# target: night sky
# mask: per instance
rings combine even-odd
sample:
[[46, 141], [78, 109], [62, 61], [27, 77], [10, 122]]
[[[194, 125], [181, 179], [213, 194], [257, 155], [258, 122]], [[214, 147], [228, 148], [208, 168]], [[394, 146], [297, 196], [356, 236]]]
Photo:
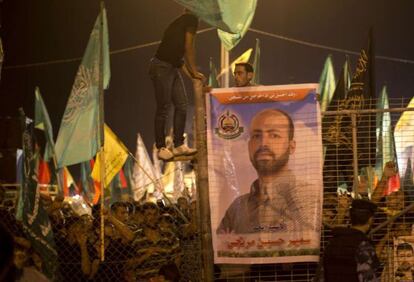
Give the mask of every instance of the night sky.
[[[33, 117], [34, 107], [34, 87], [39, 86], [52, 120], [56, 136], [80, 60], [42, 66], [17, 68], [13, 66], [49, 61], [82, 57], [91, 29], [99, 11], [99, 1], [85, 0], [56, 1], [48, 0], [4, 0], [1, 4], [1, 31], [5, 52], [5, 56], [0, 85], [0, 116], [16, 116], [18, 107], [23, 106], [27, 115]], [[414, 1], [408, 0], [387, 1], [383, 0], [311, 0], [259, 0], [252, 28], [296, 39], [358, 52], [366, 44], [369, 26], [374, 27], [376, 55], [399, 58], [412, 61], [407, 63], [397, 62], [381, 59], [376, 60], [376, 85], [378, 93], [383, 85], [387, 85], [389, 96], [397, 98], [406, 96], [407, 102], [414, 92]], [[148, 63], [158, 46], [152, 46], [111, 55], [112, 76], [109, 89], [105, 95], [105, 120], [131, 151], [135, 153], [136, 133], [141, 133], [147, 146], [153, 143], [153, 118], [155, 107], [151, 82], [147, 75]], [[327, 55], [332, 53], [337, 78], [344, 61], [345, 54], [306, 46], [262, 35], [249, 31], [243, 40], [229, 55], [232, 60], [248, 48], [254, 47], [256, 38], [261, 39], [261, 83], [265, 85], [317, 82]], [[173, 0], [105, 0], [108, 17], [110, 47], [112, 51], [160, 40], [164, 28], [184, 10]], [[215, 31], [210, 31], [197, 36], [196, 47], [199, 68], [207, 77], [209, 57], [213, 57], [215, 64], [219, 65], [220, 43]], [[353, 69], [357, 57], [350, 54]], [[208, 27], [205, 23], [200, 23], [200, 29]], [[187, 82], [190, 97], [192, 86]]]

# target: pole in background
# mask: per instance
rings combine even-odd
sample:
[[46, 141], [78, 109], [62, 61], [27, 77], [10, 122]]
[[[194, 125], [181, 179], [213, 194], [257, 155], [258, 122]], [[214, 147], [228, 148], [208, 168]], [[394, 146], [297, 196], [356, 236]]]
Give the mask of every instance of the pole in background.
[[226, 50], [222, 42], [221, 44], [221, 70], [228, 70], [228, 71], [223, 74], [220, 79], [220, 83], [221, 87], [226, 88], [230, 87], [229, 86], [229, 79], [230, 75], [229, 64], [229, 51]]
[[353, 173], [354, 177], [353, 182], [353, 188], [354, 198], [358, 198], [358, 188], [359, 184], [358, 175], [359, 175], [358, 168], [358, 159], [357, 138], [357, 125], [356, 114], [352, 112], [351, 116], [352, 126], [352, 143], [353, 149], [352, 147], [353, 155]]
[[100, 149], [100, 182], [101, 196], [100, 217], [100, 222], [101, 226], [100, 231], [100, 236], [101, 242], [100, 247], [101, 261], [104, 261], [105, 257], [105, 247], [104, 236], [105, 238], [104, 229], [105, 231], [104, 225], [105, 221], [104, 219], [105, 187], [105, 166], [104, 143], [104, 95], [103, 62], [104, 58], [103, 51], [103, 24], [104, 8], [104, 3], [102, 0], [100, 3], [100, 49], [99, 72], [99, 114], [99, 124], [98, 128], [99, 132], [100, 144], [101, 148]]

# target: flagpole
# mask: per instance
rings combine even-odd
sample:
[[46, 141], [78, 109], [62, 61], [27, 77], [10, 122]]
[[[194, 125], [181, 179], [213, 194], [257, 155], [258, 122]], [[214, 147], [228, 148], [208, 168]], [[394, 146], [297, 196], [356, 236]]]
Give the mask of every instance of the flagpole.
[[[45, 133], [45, 135], [47, 143], [44, 150], [48, 150], [48, 146], [50, 146], [52, 150], [52, 159], [54, 166], [54, 173], [55, 173], [58, 186], [58, 195], [62, 195], [63, 193], [63, 182], [59, 174], [59, 170], [58, 165], [56, 152], [55, 147], [55, 145], [53, 141], [53, 136], [49, 135], [49, 130], [51, 130], [51, 128], [49, 128], [50, 119], [46, 110], [43, 99], [40, 92], [39, 87], [35, 87], [35, 97], [36, 101], [35, 112], [37, 107], [37, 103], [40, 103], [43, 114], [43, 130]], [[36, 121], [36, 117], [37, 113], [36, 112], [35, 114], [35, 119]], [[45, 119], [49, 121], [46, 122]], [[47, 119], [46, 117], [47, 114]]]
[[[205, 96], [203, 93], [203, 85], [201, 80], [193, 80], [195, 107], [196, 116], [195, 117], [196, 125], [195, 129], [196, 135], [196, 146], [197, 150], [196, 161], [196, 173], [198, 204], [199, 223], [202, 242], [203, 270], [203, 281], [214, 281], [214, 258], [212, 246], [212, 237], [210, 211], [209, 195], [208, 172], [207, 149], [206, 122], [205, 118], [206, 114], [205, 103]], [[229, 85], [223, 85], [223, 87], [227, 87]]]
[[135, 157], [130, 151], [128, 151], [128, 155], [132, 158], [137, 165], [144, 173], [150, 180], [154, 185], [158, 186], [162, 186], [160, 181], [159, 179], [155, 179], [155, 181], [146, 170], [141, 166], [139, 162]]
[[104, 58], [103, 51], [103, 21], [104, 3], [102, 0], [100, 3], [100, 30], [99, 34], [100, 38], [100, 49], [99, 72], [99, 127], [98, 125], [100, 144], [100, 151], [99, 155], [100, 159], [100, 195], [101, 199], [100, 214], [100, 222], [101, 226], [100, 231], [101, 246], [100, 244], [101, 259], [102, 263], [105, 259], [105, 245], [104, 239], [105, 235], [104, 232], [105, 228], [104, 223], [105, 223], [104, 216], [105, 192], [104, 193], [105, 185], [105, 166], [104, 143], [104, 97], [103, 82], [104, 84], [103, 75], [103, 62]]
[[228, 70], [222, 74], [221, 79], [220, 85], [224, 88], [228, 88], [229, 86], [229, 78], [230, 74], [228, 73], [232, 70], [229, 70], [229, 53], [225, 48], [223, 43], [221, 43], [221, 49], [220, 47], [221, 53], [221, 70]]

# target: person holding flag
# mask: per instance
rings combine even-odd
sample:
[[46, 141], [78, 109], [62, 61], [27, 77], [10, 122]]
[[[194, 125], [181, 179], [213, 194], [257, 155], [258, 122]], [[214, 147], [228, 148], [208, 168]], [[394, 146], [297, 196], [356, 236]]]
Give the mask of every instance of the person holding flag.
[[[149, 73], [154, 86], [156, 102], [157, 106], [155, 116], [155, 136], [156, 146], [158, 150], [158, 157], [163, 160], [168, 160], [180, 155], [192, 155], [196, 153], [196, 149], [190, 148], [184, 144], [184, 135], [187, 107], [187, 99], [180, 67], [191, 79], [196, 79], [205, 80], [205, 76], [196, 69], [194, 40], [198, 24], [198, 18], [185, 8], [184, 13], [172, 22], [165, 31], [161, 42], [155, 56], [151, 59]], [[166, 136], [165, 129], [168, 116], [168, 111], [172, 101], [175, 108], [173, 125], [174, 129], [174, 148], [170, 150], [166, 148], [165, 139]]]

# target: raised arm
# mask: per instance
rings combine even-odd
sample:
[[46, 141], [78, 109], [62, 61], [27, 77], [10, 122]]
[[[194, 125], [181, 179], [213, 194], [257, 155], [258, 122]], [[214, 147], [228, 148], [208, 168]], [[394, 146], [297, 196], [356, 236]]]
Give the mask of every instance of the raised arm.
[[186, 31], [185, 36], [185, 52], [184, 56], [185, 62], [183, 69], [186, 74], [190, 76], [190, 78], [204, 80], [205, 78], [203, 74], [197, 71], [196, 63], [195, 40], [195, 31]]

